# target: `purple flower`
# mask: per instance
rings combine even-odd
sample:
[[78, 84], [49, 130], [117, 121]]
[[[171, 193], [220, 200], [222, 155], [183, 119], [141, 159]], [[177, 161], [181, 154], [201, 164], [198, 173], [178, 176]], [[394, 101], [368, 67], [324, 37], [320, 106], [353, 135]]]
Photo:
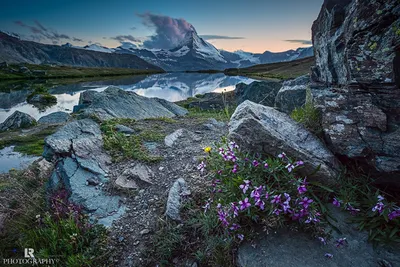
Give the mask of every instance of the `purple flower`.
[[239, 147], [235, 142], [231, 141], [229, 144], [229, 147], [232, 151], [234, 149], [238, 149]]
[[289, 163], [285, 168], [287, 168], [287, 169], [289, 173], [293, 171], [295, 167], [293, 164]]
[[240, 209], [240, 210], [244, 210], [250, 207], [251, 205], [251, 204], [248, 199], [249, 198], [245, 198], [243, 201], [239, 201]]
[[384, 197], [380, 195], [378, 195], [377, 198], [379, 202], [382, 202], [384, 199]]
[[339, 248], [347, 244], [347, 242], [346, 238], [338, 238], [340, 239], [336, 240], [336, 247]]
[[309, 206], [313, 201], [312, 199], [307, 199], [309, 198], [305, 197], [298, 203], [304, 207], [304, 209], [307, 209]]
[[278, 217], [282, 211], [283, 210], [277, 209], [276, 208], [273, 212], [273, 214], [277, 215]]
[[222, 170], [218, 170], [217, 174], [220, 175], [221, 175], [223, 171]]
[[255, 187], [255, 189], [251, 192], [250, 197], [251, 197], [256, 201], [258, 201], [261, 197], [261, 193], [263, 189], [263, 186], [258, 186], [260, 187]]
[[271, 198], [273, 198], [271, 201], [272, 204], [277, 204], [281, 203], [281, 194], [277, 195], [275, 195]]
[[360, 209], [357, 209], [353, 207], [352, 206], [349, 202], [348, 204], [347, 202], [346, 207], [347, 205], [346, 210], [351, 211], [349, 212], [353, 215], [356, 215], [359, 211], [360, 213]]
[[278, 155], [278, 158], [284, 159], [286, 156], [286, 155], [283, 151], [282, 153]]
[[385, 206], [382, 202], [378, 202], [372, 209], [373, 212], [378, 211], [378, 212], [380, 215], [383, 211], [385, 207]]
[[297, 161], [296, 163], [296, 167], [299, 166], [305, 165], [304, 164], [304, 162], [300, 160], [301, 161]]
[[327, 258], [332, 259], [333, 258], [333, 254], [327, 253], [326, 252], [324, 256]]
[[389, 213], [388, 216], [389, 220], [392, 220], [396, 218], [396, 217], [400, 217], [400, 209], [396, 210], [395, 210]]
[[200, 172], [202, 175], [205, 169], [206, 165], [203, 160], [197, 167], [197, 168]]
[[280, 206], [282, 206], [284, 213], [292, 213], [290, 209], [291, 209], [290, 205], [288, 200], [287, 200]]
[[265, 205], [264, 201], [263, 201], [259, 199], [259, 200], [256, 201], [255, 206], [257, 206], [262, 210], [264, 210], [264, 205]]
[[234, 164], [234, 166], [232, 170], [233, 173], [236, 173], [238, 170], [238, 165], [236, 164]]
[[239, 188], [242, 189], [243, 193], [245, 194], [247, 190], [248, 190], [251, 183], [251, 181], [247, 180], [242, 181], [245, 183], [241, 185], [240, 184]]
[[264, 168], [268, 168], [269, 167], [268, 163], [265, 163], [264, 166]]
[[341, 205], [341, 203], [342, 201], [336, 198], [333, 198], [333, 200], [332, 204], [337, 207], [340, 207]]
[[225, 212], [221, 210], [218, 210], [218, 215], [219, 219], [222, 223], [224, 226], [228, 226], [229, 224], [229, 223], [226, 218], [228, 217], [228, 214]]
[[253, 160], [252, 164], [254, 167], [258, 167], [260, 163], [256, 160]]
[[224, 154], [225, 150], [222, 148], [217, 149], [219, 150], [219, 154], [222, 155]]
[[319, 241], [324, 245], [326, 245], [327, 244], [326, 239], [322, 237], [318, 237]]
[[233, 212], [233, 216], [234, 218], [238, 216], [239, 215], [238, 213], [239, 209], [237, 205], [236, 207], [236, 203], [231, 203], [231, 207]]
[[307, 190], [306, 186], [304, 185], [300, 185], [297, 189], [299, 194], [304, 194]]
[[244, 235], [242, 234], [238, 234], [237, 236], [242, 242], [244, 238]]
[[240, 227], [241, 226], [235, 223], [234, 222], [230, 228], [230, 230], [234, 231], [239, 229]]

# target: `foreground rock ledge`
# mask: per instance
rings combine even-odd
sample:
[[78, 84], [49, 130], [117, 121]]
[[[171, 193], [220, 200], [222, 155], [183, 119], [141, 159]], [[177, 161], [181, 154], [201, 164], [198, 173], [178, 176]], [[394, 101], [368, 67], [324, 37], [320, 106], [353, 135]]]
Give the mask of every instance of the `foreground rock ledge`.
[[305, 166], [302, 170], [304, 175], [309, 175], [320, 165], [320, 170], [311, 177], [315, 178], [324, 183], [333, 184], [337, 181], [340, 170], [340, 164], [331, 152], [311, 133], [299, 124], [294, 121], [287, 115], [272, 108], [257, 104], [249, 101], [245, 101], [237, 108], [230, 121], [229, 136], [230, 139], [236, 141], [243, 150], [275, 156], [284, 151], [290, 158], [305, 161]]

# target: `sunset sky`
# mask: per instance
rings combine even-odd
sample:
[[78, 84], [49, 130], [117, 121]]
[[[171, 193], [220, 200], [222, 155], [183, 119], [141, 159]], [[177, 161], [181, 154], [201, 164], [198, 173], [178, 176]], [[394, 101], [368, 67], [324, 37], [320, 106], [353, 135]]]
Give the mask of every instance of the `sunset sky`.
[[140, 44], [144, 41], [150, 48], [170, 48], [162, 46], [171, 46], [179, 39], [190, 24], [196, 29], [197, 33], [218, 48], [230, 51], [243, 50], [250, 52], [263, 52], [267, 50], [276, 52], [310, 45], [312, 22], [316, 19], [322, 4], [323, 0], [309, 0], [305, 1], [293, 0], [204, 0], [200, 1], [190, 0], [173, 0], [165, 1], [147, 0], [143, 1], [131, 0], [117, 0], [113, 1], [93, 0], [86, 1], [76, 0], [3, 0], [0, 12], [0, 29], [19, 34], [25, 39], [39, 41], [45, 43], [63, 44], [67, 42], [81, 46], [91, 43], [97, 43], [110, 47], [119, 46], [121, 41], [125, 41]]

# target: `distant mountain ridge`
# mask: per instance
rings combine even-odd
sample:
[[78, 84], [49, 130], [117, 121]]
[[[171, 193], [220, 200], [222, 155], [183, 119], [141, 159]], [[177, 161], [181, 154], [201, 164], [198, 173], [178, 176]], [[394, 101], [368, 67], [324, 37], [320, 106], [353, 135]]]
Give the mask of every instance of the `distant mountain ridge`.
[[10, 35], [0, 31], [0, 62], [17, 63], [42, 64], [48, 64], [72, 66], [83, 67], [99, 67], [122, 68], [162, 70], [160, 67], [153, 65], [133, 54], [107, 53], [97, 51], [93, 51], [93, 46], [88, 49], [77, 48], [69, 44], [61, 46], [55, 45], [51, 45], [22, 40], [15, 36]]

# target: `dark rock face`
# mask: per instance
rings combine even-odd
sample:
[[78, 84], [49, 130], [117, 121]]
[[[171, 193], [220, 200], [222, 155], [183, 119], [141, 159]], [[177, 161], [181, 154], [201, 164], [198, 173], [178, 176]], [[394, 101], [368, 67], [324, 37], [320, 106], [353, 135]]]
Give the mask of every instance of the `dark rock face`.
[[70, 118], [71, 117], [68, 113], [59, 111], [60, 112], [54, 112], [48, 115], [41, 117], [38, 121], [39, 124], [59, 124], [67, 122]]
[[124, 213], [125, 207], [120, 204], [119, 197], [115, 196], [111, 196], [104, 192], [101, 187], [94, 185], [93, 181], [97, 181], [97, 184], [108, 182], [108, 167], [107, 163], [110, 163], [110, 158], [102, 149], [103, 144], [101, 131], [98, 124], [93, 121], [88, 119], [84, 119], [67, 124], [58, 131], [45, 139], [45, 150], [43, 156], [45, 159], [56, 163], [55, 169], [47, 185], [47, 189], [50, 193], [60, 188], [66, 188], [70, 194], [70, 200], [75, 203], [80, 204], [87, 210], [92, 218], [107, 226], [111, 225], [112, 221], [118, 218]]
[[320, 140], [313, 136], [310, 132], [294, 121], [287, 115], [278, 111], [273, 108], [257, 104], [249, 101], [245, 101], [237, 108], [230, 121], [229, 132], [229, 138], [237, 142], [242, 150], [254, 153], [258, 153], [276, 156], [280, 153], [285, 152], [291, 159], [302, 160], [305, 162], [304, 175], [308, 176], [320, 165], [319, 171], [309, 178], [317, 179], [326, 184], [334, 184], [338, 176], [340, 169], [340, 164], [333, 155]]
[[400, 6], [397, 0], [378, 1], [374, 0], [368, 1], [367, 5], [365, 1], [354, 1], [325, 0], [320, 13], [312, 28], [312, 34], [316, 60], [316, 67], [319, 73], [318, 81], [331, 84], [366, 83], [394, 83], [394, 62], [396, 51], [400, 44]]
[[282, 87], [277, 94], [275, 100], [275, 107], [282, 112], [289, 114], [296, 108], [298, 108], [304, 105], [306, 101], [306, 90], [310, 83], [310, 75], [305, 75], [297, 78], [293, 80], [287, 81], [283, 83]]
[[360, 162], [363, 166], [383, 183], [389, 183], [400, 188], [400, 96], [399, 81], [400, 13], [400, 3], [396, 0], [381, 1], [371, 0], [367, 4], [363, 1], [338, 1], [326, 0], [322, 7], [321, 13], [313, 25], [312, 31], [316, 60], [316, 65], [312, 72], [312, 81], [319, 83], [312, 86], [312, 90], [315, 101], [322, 111], [322, 123], [324, 134], [329, 146], [334, 153], [347, 160]]
[[280, 82], [270, 81], [263, 81], [259, 82], [252, 82], [251, 84], [247, 85], [243, 83], [236, 85], [235, 93], [237, 104], [239, 104], [247, 100], [260, 104], [267, 106], [274, 107], [275, 102], [275, 98], [282, 85]]
[[105, 91], [101, 92], [91, 91], [86, 91], [81, 94], [80, 99], [80, 109], [83, 109], [84, 116], [94, 115], [103, 120], [114, 118], [125, 118], [140, 119], [162, 117], [172, 117], [186, 115], [187, 110], [165, 100], [154, 98], [148, 98], [140, 96], [133, 92], [128, 92], [116, 87], [108, 87]]
[[36, 120], [34, 118], [27, 114], [19, 111], [15, 111], [12, 115], [7, 118], [4, 122], [0, 124], [0, 132], [3, 131], [13, 130], [23, 128], [27, 128], [36, 124]]

